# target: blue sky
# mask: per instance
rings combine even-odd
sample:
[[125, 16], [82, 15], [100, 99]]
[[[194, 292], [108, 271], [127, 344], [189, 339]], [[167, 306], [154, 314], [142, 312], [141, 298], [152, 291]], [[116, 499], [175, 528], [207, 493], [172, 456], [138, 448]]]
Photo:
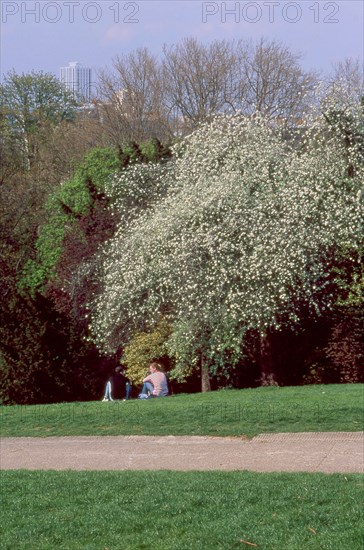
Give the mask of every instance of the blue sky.
[[332, 1], [320, 0], [303, 0], [297, 1], [263, 0], [251, 1], [149, 0], [124, 1], [116, 0], [41, 0], [37, 1], [1, 0], [1, 75], [14, 68], [16, 72], [43, 71], [59, 74], [59, 68], [71, 61], [78, 61], [94, 70], [111, 66], [113, 59], [118, 55], [146, 45], [157, 56], [161, 51], [162, 45], [176, 43], [186, 36], [193, 36], [206, 43], [214, 39], [258, 39], [262, 36], [282, 41], [294, 51], [304, 53], [303, 66], [307, 69], [330, 70], [331, 64], [347, 57], [363, 58], [363, 44], [364, 4], [359, 0]]

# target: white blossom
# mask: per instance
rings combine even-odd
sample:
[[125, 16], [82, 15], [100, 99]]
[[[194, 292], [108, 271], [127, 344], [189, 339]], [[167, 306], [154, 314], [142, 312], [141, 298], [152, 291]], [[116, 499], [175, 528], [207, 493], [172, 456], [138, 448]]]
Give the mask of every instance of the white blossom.
[[[197, 350], [203, 346], [211, 358], [228, 353], [231, 362], [238, 358], [245, 332], [253, 328], [263, 333], [270, 327], [280, 328], [283, 323], [298, 324], [303, 303], [315, 316], [333, 306], [334, 299], [329, 283], [332, 258], [344, 250], [358, 250], [362, 237], [363, 143], [353, 141], [348, 148], [340, 124], [329, 121], [327, 103], [325, 115], [310, 117], [298, 130], [299, 140], [288, 138], [259, 115], [246, 118], [239, 115], [217, 117], [209, 124], [203, 125], [173, 148], [174, 158], [163, 166], [134, 167], [113, 182], [109, 193], [115, 197], [115, 204], [124, 214], [118, 231], [104, 251], [103, 291], [93, 306], [92, 327], [98, 345], [111, 351], [126, 343], [135, 329], [152, 327], [162, 316], [170, 319], [174, 326], [169, 348], [177, 360], [177, 371], [190, 356], [190, 366], [196, 359]], [[350, 106], [351, 129], [357, 131], [361, 120], [360, 107]], [[140, 209], [144, 193], [146, 208]], [[355, 169], [352, 175], [348, 173], [349, 164]]]

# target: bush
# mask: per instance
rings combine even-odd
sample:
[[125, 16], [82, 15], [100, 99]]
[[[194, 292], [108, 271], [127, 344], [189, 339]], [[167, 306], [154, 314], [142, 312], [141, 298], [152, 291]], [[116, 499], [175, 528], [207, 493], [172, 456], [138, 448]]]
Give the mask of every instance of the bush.
[[171, 327], [166, 322], [162, 321], [150, 332], [137, 332], [127, 345], [124, 350], [123, 362], [127, 369], [128, 376], [135, 384], [141, 384], [146, 375], [146, 370], [149, 364], [155, 360], [160, 361], [167, 371], [171, 368], [171, 361], [167, 354], [166, 344], [171, 332]]

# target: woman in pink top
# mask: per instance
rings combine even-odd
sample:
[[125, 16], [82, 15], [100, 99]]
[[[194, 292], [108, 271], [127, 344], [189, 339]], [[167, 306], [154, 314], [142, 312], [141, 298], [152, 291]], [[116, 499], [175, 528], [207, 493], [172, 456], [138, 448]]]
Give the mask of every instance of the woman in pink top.
[[143, 386], [142, 390], [141, 395], [147, 395], [149, 391], [149, 397], [163, 397], [168, 395], [168, 387], [166, 375], [162, 371], [162, 367], [158, 362], [154, 362], [149, 365], [150, 374], [143, 379]]

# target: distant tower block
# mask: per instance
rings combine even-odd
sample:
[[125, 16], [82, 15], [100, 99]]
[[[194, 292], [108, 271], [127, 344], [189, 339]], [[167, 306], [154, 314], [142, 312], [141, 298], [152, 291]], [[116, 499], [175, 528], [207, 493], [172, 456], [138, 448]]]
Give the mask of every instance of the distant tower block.
[[60, 72], [60, 81], [63, 83], [67, 90], [71, 92], [77, 100], [86, 103], [91, 101], [91, 68], [84, 67], [78, 62], [70, 62], [67, 67], [61, 67]]

